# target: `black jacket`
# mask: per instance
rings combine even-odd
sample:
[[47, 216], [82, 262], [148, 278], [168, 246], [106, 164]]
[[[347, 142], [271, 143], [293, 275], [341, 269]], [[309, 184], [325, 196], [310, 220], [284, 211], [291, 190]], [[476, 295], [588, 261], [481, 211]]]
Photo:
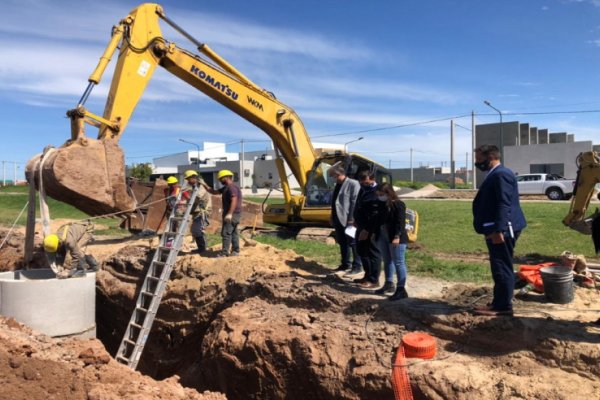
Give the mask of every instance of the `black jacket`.
[[386, 216], [387, 215], [385, 203], [379, 201], [376, 194], [376, 187], [365, 188], [361, 187], [358, 195], [354, 212], [354, 218], [358, 231], [363, 230], [367, 230], [370, 234], [374, 234], [378, 237], [382, 226], [385, 222]]
[[391, 206], [385, 205], [386, 212], [385, 227], [390, 242], [390, 244], [395, 237], [399, 237], [401, 244], [408, 244], [408, 236], [406, 232], [406, 204], [400, 200], [392, 202]]

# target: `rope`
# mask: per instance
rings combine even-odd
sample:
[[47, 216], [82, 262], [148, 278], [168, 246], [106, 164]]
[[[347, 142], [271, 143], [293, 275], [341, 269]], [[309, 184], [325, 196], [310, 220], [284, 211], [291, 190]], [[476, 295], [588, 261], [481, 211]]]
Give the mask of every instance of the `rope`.
[[25, 209], [28, 207], [29, 201], [27, 201], [16, 219], [11, 227], [0, 245], [0, 249], [1, 249], [8, 239], [14, 228], [21, 216]]
[[125, 213], [130, 213], [137, 210], [137, 209], [157, 203], [162, 202], [170, 198], [177, 197], [175, 196], [167, 196], [167, 197], [148, 203], [140, 204], [135, 207], [131, 209], [101, 215], [92, 217], [85, 218], [78, 220], [73, 221], [74, 223], [77, 222], [81, 222], [93, 220], [95, 219], [106, 218], [113, 216], [114, 216]]
[[39, 198], [40, 204], [40, 211], [42, 222], [42, 229], [44, 237], [48, 236], [51, 232], [50, 221], [50, 215], [48, 206], [46, 200], [46, 196], [43, 184], [43, 166], [47, 156], [56, 150], [51, 147], [46, 147], [44, 150], [40, 159], [38, 162], [39, 182], [39, 190], [40, 194]]

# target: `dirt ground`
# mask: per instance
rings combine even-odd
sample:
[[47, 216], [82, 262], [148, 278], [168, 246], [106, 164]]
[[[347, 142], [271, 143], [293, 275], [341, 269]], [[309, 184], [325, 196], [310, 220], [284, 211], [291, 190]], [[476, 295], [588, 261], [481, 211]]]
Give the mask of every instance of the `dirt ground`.
[[226, 399], [222, 394], [208, 392], [201, 394], [194, 390], [182, 387], [176, 377], [159, 382], [151, 378], [132, 371], [127, 367], [114, 361], [106, 351], [102, 343], [98, 340], [54, 339], [35, 332], [12, 319], [0, 317], [0, 400], [17, 400], [21, 399], [34, 400], [78, 400], [158, 399], [171, 400], [186, 399], [209, 400]]
[[[437, 338], [438, 355], [431, 361], [409, 359], [409, 373], [415, 399], [600, 399], [600, 326], [592, 323], [600, 317], [600, 291], [593, 289], [576, 288], [574, 303], [555, 306], [536, 293], [516, 297], [514, 318], [472, 316], [470, 307], [484, 304], [491, 299], [491, 288], [485, 285], [457, 284], [410, 276], [407, 285], [410, 298], [396, 303], [359, 288], [315, 262], [294, 253], [259, 244], [243, 247], [240, 257], [216, 258], [218, 247], [201, 256], [183, 252], [172, 275], [139, 366], [146, 378], [125, 369], [132, 377], [115, 378], [124, 373], [116, 362], [84, 367], [79, 354], [91, 346], [95, 358], [106, 355], [99, 341], [47, 340], [38, 343], [40, 335], [0, 324], [0, 382], [13, 393], [26, 386], [28, 377], [57, 372], [54, 386], [29, 385], [34, 400], [38, 389], [64, 399], [63, 393], [87, 393], [89, 398], [123, 397], [124, 382], [135, 382], [125, 387], [143, 389], [136, 398], [162, 398], [145, 394], [162, 388], [164, 398], [168, 395], [199, 396], [205, 390], [223, 393], [230, 399], [377, 399], [394, 397], [390, 381], [392, 359], [404, 333], [422, 330]], [[109, 241], [96, 241], [94, 251], [103, 262], [97, 277], [97, 335], [109, 354], [114, 355], [130, 316], [139, 285], [152, 253], [148, 241]], [[46, 349], [47, 357], [31, 364], [30, 372], [11, 367], [10, 356], [24, 346]], [[102, 391], [105, 397], [89, 395], [92, 389]], [[178, 385], [172, 377], [178, 376], [187, 393]], [[168, 379], [169, 386], [151, 379]], [[64, 366], [49, 369], [50, 361]], [[116, 369], [102, 373], [113, 365]]]

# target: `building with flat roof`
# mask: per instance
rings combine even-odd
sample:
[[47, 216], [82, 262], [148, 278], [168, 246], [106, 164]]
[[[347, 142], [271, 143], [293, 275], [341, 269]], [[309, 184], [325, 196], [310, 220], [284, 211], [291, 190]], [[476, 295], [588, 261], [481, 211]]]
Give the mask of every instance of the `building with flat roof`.
[[[476, 126], [476, 147], [485, 144], [494, 144], [500, 149], [503, 159], [503, 163], [517, 174], [538, 173], [554, 173], [569, 178], [575, 178], [577, 170], [575, 162], [577, 156], [582, 152], [590, 151], [596, 148], [591, 141], [575, 141], [575, 135], [564, 132], [551, 132], [547, 129], [542, 129], [517, 121], [502, 123], [482, 124]], [[479, 170], [476, 174], [477, 187], [481, 183], [485, 175]]]

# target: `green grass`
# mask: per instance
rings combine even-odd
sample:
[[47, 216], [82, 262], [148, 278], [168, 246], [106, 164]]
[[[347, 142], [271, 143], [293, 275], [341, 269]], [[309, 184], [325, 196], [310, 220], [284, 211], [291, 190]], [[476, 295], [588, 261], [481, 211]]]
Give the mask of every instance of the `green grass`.
[[[28, 187], [8, 187], [0, 189], [0, 224], [5, 225], [12, 226], [20, 212], [28, 201]], [[56, 219], [74, 219], [78, 220], [87, 218], [88, 215], [67, 204], [48, 198], [47, 202], [50, 212], [51, 218]], [[129, 235], [127, 231], [123, 230], [118, 227], [120, 220], [116, 219], [103, 218], [94, 220], [94, 222], [107, 227], [107, 229], [98, 229], [95, 233], [99, 235]], [[26, 225], [27, 209], [24, 210], [16, 225]], [[36, 195], [36, 215], [39, 219], [39, 199]]]
[[[475, 233], [472, 226], [471, 201], [452, 201], [408, 200], [405, 204], [418, 212], [420, 220], [419, 241], [427, 252], [456, 254], [457, 253], [479, 253], [488, 252], [482, 236]], [[593, 243], [590, 236], [580, 234], [564, 226], [561, 221], [568, 212], [568, 203], [541, 203], [527, 202], [521, 205], [529, 226], [523, 231], [515, 250], [515, 255], [520, 256], [531, 254], [537, 254], [548, 257], [555, 257], [565, 250], [588, 256], [594, 255]]]
[[[441, 189], [450, 189], [450, 184], [446, 182], [441, 182], [437, 181], [433, 182], [399, 181], [394, 181], [392, 185], [399, 187], [406, 187], [414, 189], [420, 189], [426, 186], [431, 184]], [[467, 184], [460, 184], [456, 183], [456, 189], [471, 189], [473, 185]]]
[[[457, 261], [446, 261], [432, 256], [418, 250], [409, 250], [407, 253], [407, 263], [409, 274], [432, 277], [449, 281], [476, 282], [489, 282], [492, 278], [487, 264], [481, 263], [469, 263]], [[283, 239], [271, 236], [257, 236], [256, 240], [262, 243], [271, 245], [278, 248], [285, 249], [290, 249], [294, 251], [298, 254], [303, 255], [333, 269], [338, 266], [340, 257], [338, 246], [333, 246], [318, 242], [289, 239]]]
[[[407, 252], [407, 261], [410, 273], [418, 275], [434, 277], [450, 281], [490, 281], [489, 267], [483, 256], [488, 253], [483, 238], [472, 230], [471, 201], [406, 200], [407, 206], [419, 212], [420, 220], [418, 247]], [[518, 242], [515, 252], [516, 257], [532, 255], [546, 259], [557, 257], [564, 249], [583, 255], [596, 262], [591, 237], [580, 234], [563, 226], [561, 222], [570, 207], [567, 203], [526, 203], [521, 203], [528, 223]], [[300, 254], [332, 268], [339, 264], [339, 251], [337, 246], [329, 246], [323, 243], [279, 238], [267, 236], [257, 236], [258, 241], [284, 249], [291, 249]], [[0, 189], [0, 224], [11, 225], [27, 201], [27, 187], [8, 187]], [[84, 219], [87, 215], [68, 205], [48, 198], [52, 218]], [[97, 223], [109, 227], [95, 232], [100, 235], [127, 235], [127, 232], [118, 228], [119, 219], [98, 219]], [[220, 235], [209, 235], [209, 245], [220, 243]], [[26, 221], [26, 211], [17, 223], [24, 225]], [[248, 200], [262, 201], [261, 197], [249, 197]], [[281, 199], [269, 199], [275, 203]], [[461, 257], [469, 261], [460, 261]]]
[[[264, 196], [244, 196], [243, 200], [252, 202], [262, 204], [265, 198]], [[284, 199], [280, 197], [269, 197], [266, 203], [269, 204], [282, 204], [284, 203]]]
[[24, 186], [18, 185], [20, 186], [10, 186], [0, 187], [0, 196], [3, 192], [6, 193], [28, 193], [28, 186]]
[[339, 247], [325, 244], [320, 242], [312, 241], [289, 239], [283, 239], [271, 236], [263, 236], [259, 235], [254, 238], [261, 243], [268, 244], [281, 249], [290, 249], [296, 252], [297, 254], [305, 256], [322, 264], [333, 268], [339, 266]]

